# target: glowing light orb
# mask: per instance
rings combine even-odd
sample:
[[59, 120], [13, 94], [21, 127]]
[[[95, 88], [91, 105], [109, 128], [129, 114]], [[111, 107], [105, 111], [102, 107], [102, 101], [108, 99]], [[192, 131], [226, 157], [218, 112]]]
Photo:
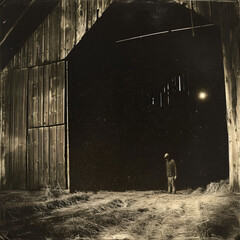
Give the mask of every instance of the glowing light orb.
[[207, 97], [207, 93], [202, 91], [203, 92], [201, 92], [198, 94], [198, 98], [201, 100], [205, 100]]

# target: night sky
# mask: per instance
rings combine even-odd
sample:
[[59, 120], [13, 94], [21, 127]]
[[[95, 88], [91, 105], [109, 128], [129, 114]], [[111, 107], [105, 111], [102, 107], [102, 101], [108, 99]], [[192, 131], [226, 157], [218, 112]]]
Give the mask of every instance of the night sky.
[[[205, 28], [195, 29], [193, 34], [191, 30], [175, 32], [128, 41], [116, 44], [117, 40], [161, 31], [191, 26], [190, 11], [182, 6], [174, 3], [164, 3], [136, 1], [128, 4], [117, 2], [112, 4], [73, 50], [68, 58], [69, 64], [69, 121], [70, 143], [70, 173], [72, 190], [126, 190], [133, 189], [137, 190], [166, 189], [165, 161], [163, 157], [165, 152], [170, 152], [176, 161], [178, 170], [177, 189], [202, 186], [212, 181], [228, 178], [228, 158], [224, 84], [220, 35], [216, 26], [210, 26]], [[193, 25], [203, 25], [208, 23], [205, 19], [193, 13]], [[203, 100], [199, 98], [200, 91], [207, 95]]]

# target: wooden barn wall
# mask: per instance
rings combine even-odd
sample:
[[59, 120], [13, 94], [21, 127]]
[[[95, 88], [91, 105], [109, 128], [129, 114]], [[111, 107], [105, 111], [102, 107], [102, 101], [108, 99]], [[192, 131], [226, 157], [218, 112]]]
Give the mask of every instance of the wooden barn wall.
[[62, 0], [35, 31], [0, 74], [0, 181], [0, 190], [19, 189], [25, 189], [36, 190], [46, 186], [55, 187], [59, 185], [63, 188], [68, 188], [69, 184], [68, 166], [67, 115], [67, 98], [66, 63], [64, 59], [73, 48], [81, 39], [84, 34], [96, 21], [113, 0]]
[[0, 122], [1, 120], [0, 137], [1, 144], [0, 153], [1, 158], [0, 165], [0, 190], [11, 189], [25, 189], [26, 177], [26, 136], [27, 120], [26, 122], [27, 114], [27, 80], [28, 76], [27, 69], [16, 69], [18, 70], [3, 71], [0, 77]]
[[240, 192], [240, 6], [237, 2], [225, 2], [207, 1], [209, 2], [191, 0], [193, 1], [180, 0], [180, 3], [186, 2], [187, 6], [217, 25], [220, 28], [221, 32], [223, 55], [223, 60], [225, 80], [225, 85], [227, 109], [227, 120], [229, 144], [229, 174], [230, 186], [233, 191]]
[[65, 78], [65, 61], [54, 63], [48, 65], [38, 66], [28, 69], [28, 118], [27, 122], [28, 128], [28, 154], [27, 163], [28, 181], [27, 181], [29, 189], [36, 189], [47, 186], [57, 186], [58, 184], [62, 187], [66, 186], [66, 178], [65, 139]]
[[5, 69], [13, 69], [37, 66], [63, 60], [77, 43], [79, 42], [85, 33], [96, 21], [110, 4], [114, 0], [61, 0], [52, 12], [34, 32], [17, 54], [13, 58]]

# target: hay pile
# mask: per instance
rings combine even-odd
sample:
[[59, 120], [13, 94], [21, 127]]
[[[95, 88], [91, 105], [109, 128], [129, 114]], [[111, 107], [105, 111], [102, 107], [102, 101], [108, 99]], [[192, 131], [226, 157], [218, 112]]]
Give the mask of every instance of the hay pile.
[[208, 185], [206, 189], [206, 193], [229, 193], [230, 191], [229, 184], [229, 180], [222, 180], [219, 182], [213, 182]]
[[73, 194], [48, 192], [28, 193], [24, 192], [22, 193], [8, 194], [0, 196], [0, 202], [3, 202], [1, 211], [0, 232], [0, 239], [75, 239], [102, 240], [117, 239], [134, 240], [185, 239], [238, 239], [238, 233], [240, 232], [239, 221], [240, 214], [239, 197], [227, 191], [228, 187], [226, 180], [219, 183], [211, 183], [206, 189], [200, 188], [193, 191], [182, 191], [175, 195], [166, 194], [161, 191], [135, 192], [126, 192], [118, 193], [114, 192], [84, 193], [77, 193]]

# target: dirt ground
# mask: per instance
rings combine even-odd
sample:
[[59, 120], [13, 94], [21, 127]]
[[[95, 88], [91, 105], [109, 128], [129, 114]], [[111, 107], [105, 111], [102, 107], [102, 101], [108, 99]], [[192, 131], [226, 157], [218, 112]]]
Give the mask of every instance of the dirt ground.
[[200, 188], [193, 190], [178, 191], [175, 195], [169, 194], [164, 191], [101, 192], [94, 193], [90, 192], [86, 193], [80, 192], [73, 194], [67, 193], [59, 189], [51, 190], [47, 189], [37, 192], [0, 192], [0, 198], [1, 209], [0, 216], [0, 239], [69, 239], [108, 240], [112, 239], [123, 240], [158, 240], [177, 239], [181, 240], [190, 239], [209, 239], [213, 240], [222, 239], [231, 239], [240, 240], [240, 195], [229, 192], [227, 183], [223, 181], [219, 183], [211, 183], [206, 189]]

